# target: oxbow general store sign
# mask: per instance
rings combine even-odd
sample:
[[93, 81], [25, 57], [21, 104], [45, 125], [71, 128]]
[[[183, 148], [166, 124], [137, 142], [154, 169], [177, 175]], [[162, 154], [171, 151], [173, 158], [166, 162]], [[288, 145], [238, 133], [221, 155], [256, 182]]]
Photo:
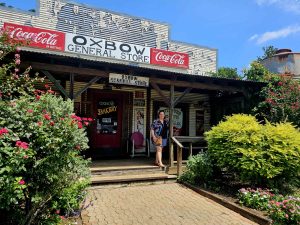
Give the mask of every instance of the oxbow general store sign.
[[189, 69], [189, 58], [188, 54], [184, 53], [175, 52], [131, 44], [97, 38], [86, 36], [43, 29], [9, 23], [4, 23], [4, 29], [8, 31], [11, 38], [25, 42], [31, 47], [41, 48], [58, 51], [63, 51], [76, 54], [85, 55], [123, 60], [133, 62], [151, 64], [160, 66], [181, 68], [184, 69]]

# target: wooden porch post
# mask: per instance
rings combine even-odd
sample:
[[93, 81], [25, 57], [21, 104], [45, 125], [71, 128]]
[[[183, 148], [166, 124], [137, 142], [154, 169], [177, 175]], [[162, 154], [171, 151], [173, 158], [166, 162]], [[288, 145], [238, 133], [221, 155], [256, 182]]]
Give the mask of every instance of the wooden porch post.
[[71, 100], [74, 100], [74, 73], [70, 73], [70, 87], [69, 96]]
[[169, 145], [169, 165], [170, 167], [174, 166], [174, 147], [172, 138], [173, 136], [173, 123], [174, 105], [174, 84], [171, 84], [170, 89], [170, 100], [169, 117], [169, 126], [170, 130]]

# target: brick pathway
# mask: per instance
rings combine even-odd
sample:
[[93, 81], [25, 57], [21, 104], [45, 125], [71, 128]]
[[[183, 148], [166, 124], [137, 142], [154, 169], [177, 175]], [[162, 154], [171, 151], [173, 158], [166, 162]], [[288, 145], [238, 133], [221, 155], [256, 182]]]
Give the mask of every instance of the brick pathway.
[[138, 186], [114, 188], [96, 189], [89, 190], [88, 199], [93, 201], [93, 205], [89, 207], [82, 213], [83, 225], [160, 225], [220, 225], [254, 225], [255, 223], [228, 209], [212, 201], [177, 183], [172, 183], [168, 184], [162, 184], [142, 186]]

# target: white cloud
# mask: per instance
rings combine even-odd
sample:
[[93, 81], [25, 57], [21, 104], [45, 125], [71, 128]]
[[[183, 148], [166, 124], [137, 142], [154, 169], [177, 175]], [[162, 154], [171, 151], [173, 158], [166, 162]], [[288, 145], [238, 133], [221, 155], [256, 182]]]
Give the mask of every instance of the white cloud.
[[294, 34], [300, 32], [300, 25], [292, 25], [294, 26], [290, 26], [274, 31], [269, 31], [264, 33], [260, 35], [256, 34], [252, 35], [249, 39], [249, 41], [253, 41], [255, 40], [257, 44], [261, 44], [267, 42], [271, 40], [279, 39], [280, 38], [284, 38], [292, 34]]
[[273, 5], [284, 10], [288, 12], [293, 12], [297, 14], [300, 14], [300, 0], [255, 0], [255, 1], [259, 6], [268, 5]]

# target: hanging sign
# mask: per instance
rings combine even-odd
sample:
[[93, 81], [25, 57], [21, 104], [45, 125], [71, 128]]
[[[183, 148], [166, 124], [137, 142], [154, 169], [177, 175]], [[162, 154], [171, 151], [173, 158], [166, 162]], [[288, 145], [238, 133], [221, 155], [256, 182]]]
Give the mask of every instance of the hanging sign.
[[136, 86], [148, 87], [149, 85], [149, 78], [147, 77], [143, 77], [130, 75], [120, 74], [110, 73], [109, 76], [109, 83], [120, 84], [122, 84]]
[[8, 31], [10, 38], [14, 39], [15, 40], [20, 41], [25, 44], [25, 47], [28, 43], [28, 46], [33, 47], [43, 48], [47, 49], [60, 51], [64, 51], [65, 45], [65, 35], [64, 33], [55, 31], [37, 28], [26, 26], [9, 23], [4, 23], [4, 27], [3, 28], [7, 31]]
[[84, 36], [75, 34], [67, 33], [66, 36], [65, 51], [74, 53], [93, 56], [102, 57], [112, 58], [120, 60], [125, 60], [133, 62], [142, 63], [150, 63], [150, 48], [148, 47], [131, 44], [128, 44], [115, 41], [111, 41], [99, 38]]

